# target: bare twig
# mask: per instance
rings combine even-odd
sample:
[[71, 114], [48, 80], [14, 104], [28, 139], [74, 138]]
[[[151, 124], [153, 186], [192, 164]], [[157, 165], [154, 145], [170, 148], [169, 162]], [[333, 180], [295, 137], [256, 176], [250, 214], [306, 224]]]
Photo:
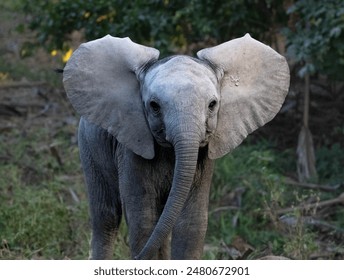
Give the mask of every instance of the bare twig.
[[68, 189], [74, 202], [76, 203], [80, 203], [80, 200], [78, 196], [75, 191], [71, 188]]
[[32, 117], [35, 118], [45, 115], [52, 107], [52, 104], [46, 104], [43, 109], [34, 116]]
[[63, 163], [62, 158], [61, 158], [57, 148], [55, 147], [58, 145], [51, 144], [49, 148], [52, 155], [56, 160], [60, 166], [63, 166]]
[[214, 209], [209, 212], [210, 215], [220, 212], [231, 210], [239, 210], [240, 208], [241, 207], [233, 206], [222, 206], [224, 207], [219, 207]]

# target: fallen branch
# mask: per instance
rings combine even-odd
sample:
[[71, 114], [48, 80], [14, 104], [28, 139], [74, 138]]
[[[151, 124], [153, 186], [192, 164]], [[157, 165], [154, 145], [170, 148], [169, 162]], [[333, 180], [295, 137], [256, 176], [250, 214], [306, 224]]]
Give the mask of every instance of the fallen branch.
[[344, 256], [344, 250], [343, 246], [339, 246], [335, 244], [330, 244], [327, 242], [318, 242], [319, 250], [315, 252], [310, 255], [310, 259], [328, 259], [333, 260], [336, 256], [336, 260], [337, 259]]
[[269, 255], [268, 255], [263, 257], [262, 257], [257, 260], [289, 260], [291, 259], [283, 256]]
[[[8, 103], [2, 104], [2, 108], [3, 107], [5, 106], [9, 108], [14, 108], [15, 111], [16, 109], [17, 108], [24, 108], [24, 109], [29, 107], [36, 108], [40, 108], [44, 107], [44, 103], [43, 105], [42, 102], [38, 102], [34, 100], [30, 102], [26, 101], [21, 103]], [[21, 113], [20, 111], [19, 113]]]
[[285, 214], [289, 212], [292, 212], [296, 210], [304, 210], [312, 208], [318, 208], [327, 206], [331, 206], [337, 204], [344, 204], [344, 193], [341, 194], [341, 195], [334, 199], [331, 199], [314, 203], [301, 205], [293, 207], [289, 207], [284, 209], [277, 210], [276, 213], [280, 215], [281, 214]]
[[305, 217], [285, 216], [281, 216], [279, 220], [283, 223], [291, 227], [295, 227], [299, 224], [298, 223], [302, 222], [302, 224], [315, 227], [321, 231], [331, 231], [335, 233], [340, 235], [344, 235], [344, 229], [343, 229], [331, 224], [324, 221], [319, 220], [312, 217]]
[[333, 186], [323, 185], [314, 184], [310, 183], [304, 183], [298, 182], [290, 178], [285, 178], [283, 182], [286, 184], [291, 185], [293, 185], [309, 189], [317, 189], [328, 192], [335, 191], [343, 185], [341, 184], [337, 184]]
[[3, 89], [17, 88], [28, 87], [36, 87], [43, 86], [47, 85], [47, 83], [42, 81], [37, 81], [39, 82], [13, 82], [6, 84], [0, 84], [0, 90]]

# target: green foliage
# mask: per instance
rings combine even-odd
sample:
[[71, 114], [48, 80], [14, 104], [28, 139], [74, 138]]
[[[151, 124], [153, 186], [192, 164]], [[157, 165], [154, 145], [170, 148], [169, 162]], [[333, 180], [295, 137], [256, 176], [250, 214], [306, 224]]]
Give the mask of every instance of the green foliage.
[[[7, 196], [2, 197], [2, 207], [0, 210], [0, 215], [2, 218], [0, 226], [2, 242], [6, 242], [6, 245], [13, 251], [21, 250], [24, 258], [30, 258], [37, 257], [37, 254], [50, 258], [63, 258], [69, 253], [67, 249], [75, 246], [74, 241], [73, 233], [69, 223], [73, 221], [76, 217], [73, 212], [81, 211], [77, 207], [74, 211], [70, 211], [59, 198], [57, 191], [50, 185], [45, 188], [26, 188], [19, 184], [16, 184]], [[6, 172], [6, 169], [1, 170]]]
[[[285, 241], [280, 233], [276, 229], [272, 230], [273, 224], [271, 218], [268, 214], [286, 204], [287, 197], [284, 196], [285, 187], [281, 182], [281, 175], [278, 171], [277, 158], [277, 154], [268, 143], [262, 143], [255, 145], [250, 145], [244, 144], [230, 154], [218, 160], [213, 178], [212, 199], [213, 203], [212, 208], [216, 209], [223, 204], [227, 205], [234, 202], [226, 201], [227, 194], [232, 194], [235, 189], [243, 189], [242, 197], [238, 196], [242, 205], [237, 209], [228, 210], [219, 216], [215, 214], [211, 214], [210, 219], [209, 230], [210, 242], [215, 243], [222, 239], [227, 245], [237, 236], [242, 237], [254, 246], [258, 246], [262, 247], [268, 245], [273, 247], [276, 253], [281, 253]], [[219, 258], [218, 254], [215, 258]]]
[[[0, 136], [0, 158], [4, 159], [0, 165], [0, 259], [35, 258], [53, 259], [74, 258], [86, 258], [89, 236], [87, 223], [88, 219], [86, 202], [81, 179], [70, 186], [66, 186], [69, 176], [73, 177], [78, 171], [77, 150], [66, 141], [66, 134], [62, 133], [58, 136], [59, 140], [52, 145], [60, 147], [66, 163], [62, 165], [58, 162], [56, 156], [46, 144], [50, 141], [46, 130], [41, 128], [31, 129], [32, 134], [24, 136], [15, 130], [11, 134], [5, 133]], [[79, 203], [72, 199], [72, 192], [80, 198]]]
[[22, 6], [22, 0], [2, 0], [0, 4], [0, 8], [4, 10], [9, 10], [14, 11], [20, 9]]
[[294, 259], [310, 259], [312, 253], [313, 253], [319, 249], [319, 247], [316, 242], [316, 233], [311, 231], [310, 229], [305, 226], [302, 219], [302, 215], [303, 214], [296, 210], [292, 217], [296, 217], [296, 222], [294, 226], [288, 228], [288, 235], [285, 241], [283, 246], [283, 250], [286, 255]]
[[52, 69], [46, 70], [48, 69], [36, 69], [36, 71], [32, 71], [32, 66], [27, 65], [27, 61], [20, 60], [15, 64], [9, 64], [7, 60], [0, 56], [0, 83], [3, 81], [10, 81], [14, 80], [14, 81], [22, 79], [24, 77], [31, 81], [45, 81], [51, 84], [59, 84], [60, 80]]
[[177, 51], [192, 52], [199, 42], [204, 45], [208, 42], [218, 43], [243, 35], [248, 32], [256, 38], [271, 42], [271, 34], [266, 36], [268, 31], [277, 27], [280, 22], [286, 22], [286, 17], [283, 7], [283, 0], [275, 1], [267, 0], [263, 1], [249, 0], [221, 1], [201, 1], [195, 0], [191, 1], [147, 0], [124, 1], [120, 0], [75, 0], [71, 1], [65, 0], [52, 1], [32, 0], [22, 0], [25, 12], [31, 15], [30, 24], [31, 29], [37, 31], [37, 42], [46, 46], [49, 50], [58, 49], [66, 50], [70, 34], [76, 30], [83, 32], [87, 41], [109, 34], [119, 37], [129, 37], [134, 41], [156, 47], [164, 54], [173, 53]]
[[317, 170], [320, 178], [334, 184], [338, 184], [339, 183], [344, 182], [344, 171], [343, 173], [344, 157], [343, 148], [341, 144], [337, 143], [333, 143], [328, 147], [324, 146], [317, 148], [316, 154], [317, 162]]
[[[90, 233], [88, 207], [84, 183], [81, 172], [77, 146], [69, 141], [77, 128], [65, 125], [56, 131], [52, 127], [44, 128], [39, 121], [36, 125], [31, 123], [28, 135], [24, 130], [16, 129], [0, 134], [0, 259], [87, 259], [89, 252]], [[126, 259], [130, 257], [127, 241], [127, 229], [123, 222], [115, 244], [114, 259]]]
[[[14, 259], [18, 258], [31, 259], [61, 259], [65, 258], [84, 259], [88, 257], [90, 234], [87, 205], [79, 163], [77, 147], [70, 144], [70, 131], [65, 127], [54, 134], [54, 141], [46, 129], [40, 128], [31, 128], [29, 135], [23, 137], [18, 131], [0, 135], [0, 158], [4, 159], [0, 166], [0, 259]], [[254, 144], [246, 142], [229, 155], [219, 160], [216, 166], [211, 194], [209, 224], [206, 243], [214, 245], [215, 250], [206, 251], [205, 259], [229, 259], [229, 254], [221, 251], [221, 244], [231, 244], [237, 236], [241, 237], [254, 247], [254, 252], [245, 257], [256, 258], [262, 255], [268, 249], [270, 253], [306, 260], [318, 247], [316, 240], [320, 238], [318, 232], [311, 230], [302, 223], [303, 212], [295, 211], [289, 214], [297, 220], [296, 227], [286, 227], [281, 224], [278, 210], [303, 203], [311, 196], [318, 195], [303, 189], [295, 189], [284, 184], [283, 179], [285, 173], [295, 172], [293, 151], [278, 152], [275, 145], [265, 142]], [[327, 182], [329, 174], [340, 176], [339, 162], [333, 162], [331, 155], [337, 154], [342, 158], [344, 151], [340, 145], [335, 145], [327, 150], [325, 148], [319, 152], [319, 160], [326, 173], [319, 172], [319, 176], [325, 176], [322, 181]], [[115, 246], [114, 259], [126, 259], [130, 256], [127, 240], [127, 228], [123, 222]], [[336, 226], [343, 227], [344, 222], [342, 210], [331, 218]], [[62, 167], [46, 145], [54, 146], [63, 159]], [[70, 189], [74, 191], [81, 201], [79, 203], [72, 199]]]
[[[296, 209], [283, 215], [278, 212], [282, 209], [305, 204], [311, 197], [320, 200], [329, 199], [329, 194], [317, 192], [302, 188], [295, 188], [285, 183], [285, 174], [295, 172], [294, 151], [278, 151], [276, 146], [266, 142], [260, 142], [256, 144], [250, 144], [246, 142], [230, 154], [218, 160], [216, 166], [212, 185], [209, 225], [207, 236], [207, 242], [214, 245], [215, 250], [208, 250], [205, 257], [212, 259], [226, 259], [234, 257], [228, 251], [233, 245], [238, 236], [254, 248], [254, 252], [244, 258], [256, 258], [265, 254], [283, 255], [295, 259], [309, 259], [313, 253], [319, 250], [319, 239], [322, 239], [321, 233], [305, 224], [304, 217], [317, 217], [316, 209], [302, 210]], [[323, 166], [318, 173], [325, 185], [335, 178], [341, 178], [344, 150], [339, 144], [330, 148], [319, 150], [319, 166]], [[334, 226], [342, 227], [344, 219], [337, 214], [330, 218]], [[289, 225], [283, 222], [284, 217], [290, 219], [294, 222]], [[337, 153], [339, 162], [333, 160], [333, 154]], [[227, 248], [225, 252], [221, 251], [221, 247]]]
[[331, 0], [327, 1], [309, 0], [300, 0], [295, 2], [288, 10], [291, 20], [290, 27], [285, 29], [284, 32], [287, 38], [288, 53], [296, 62], [300, 62], [305, 65], [299, 70], [299, 74], [302, 78], [306, 73], [312, 74], [318, 72], [329, 75], [333, 78], [342, 80], [344, 76], [344, 8], [342, 0]]

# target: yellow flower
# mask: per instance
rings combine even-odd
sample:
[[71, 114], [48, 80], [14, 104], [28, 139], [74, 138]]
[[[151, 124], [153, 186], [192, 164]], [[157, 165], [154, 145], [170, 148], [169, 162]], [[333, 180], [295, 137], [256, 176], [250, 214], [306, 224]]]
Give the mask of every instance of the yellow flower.
[[0, 81], [4, 81], [8, 79], [9, 78], [9, 74], [5, 72], [0, 72]]
[[57, 55], [57, 50], [52, 50], [50, 53], [52, 57], [53, 55], [53, 57]]
[[68, 61], [71, 56], [73, 52], [73, 49], [72, 48], [68, 48], [70, 49], [62, 55], [62, 61], [65, 63]]
[[99, 16], [96, 20], [97, 24], [98, 23], [107, 19], [108, 17], [108, 15], [103, 15]]

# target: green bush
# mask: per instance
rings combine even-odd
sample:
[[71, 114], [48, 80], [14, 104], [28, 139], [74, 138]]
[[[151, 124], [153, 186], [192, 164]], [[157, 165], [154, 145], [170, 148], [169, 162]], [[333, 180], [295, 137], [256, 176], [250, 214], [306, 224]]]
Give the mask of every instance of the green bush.
[[299, 71], [301, 77], [308, 73], [313, 74], [317, 72], [328, 75], [334, 79], [343, 80], [344, 74], [344, 9], [342, 0], [331, 0], [327, 1], [309, 0], [307, 1], [296, 1], [288, 10], [291, 20], [290, 26], [283, 31], [287, 38], [288, 53], [295, 61], [303, 64]]
[[317, 162], [317, 169], [320, 178], [324, 181], [328, 183], [337, 184], [344, 182], [344, 171], [343, 173], [344, 158], [343, 147], [338, 143], [334, 143], [328, 147], [324, 146], [317, 148], [316, 154]]
[[[279, 214], [280, 210], [299, 205], [306, 204], [309, 199], [325, 200], [339, 194], [340, 190], [335, 193], [329, 193], [292, 186], [285, 183], [286, 174], [294, 174], [296, 169], [293, 150], [280, 152], [275, 145], [265, 142], [260, 142], [256, 144], [250, 144], [246, 142], [230, 154], [217, 161], [213, 181], [211, 196], [209, 223], [207, 242], [212, 245], [215, 249], [206, 252], [206, 258], [217, 259], [226, 259], [234, 257], [227, 252], [239, 236], [254, 248], [254, 252], [243, 258], [256, 258], [265, 254], [281, 255], [297, 259], [309, 259], [319, 248], [319, 241], [324, 238], [320, 232], [304, 223], [304, 217], [312, 217], [322, 220], [322, 215], [318, 215], [316, 209], [302, 210], [296, 209], [285, 214]], [[329, 184], [336, 178], [336, 183], [342, 179], [342, 158], [344, 151], [338, 144], [329, 149], [323, 148], [318, 150], [319, 176], [324, 184]], [[329, 217], [325, 220], [335, 227], [342, 228], [344, 221], [342, 216], [343, 212], [340, 207]], [[295, 222], [295, 226], [287, 226], [282, 220], [288, 218]], [[227, 248], [225, 252], [220, 248]], [[339, 161], [332, 159], [336, 157]]]
[[[272, 246], [276, 254], [282, 253], [285, 240], [275, 227], [273, 229], [273, 222], [270, 214], [275, 210], [285, 206], [287, 198], [285, 195], [285, 185], [281, 182], [283, 174], [279, 173], [278, 154], [270, 144], [264, 142], [257, 145], [253, 145], [243, 144], [230, 154], [219, 160], [216, 165], [213, 181], [211, 213], [223, 204], [227, 206], [234, 201], [224, 199], [237, 190], [241, 191], [242, 195], [239, 194], [236, 200], [240, 199], [240, 204], [238, 208], [226, 210], [219, 214], [210, 214], [209, 237], [211, 243], [218, 243], [220, 239], [226, 244], [230, 244], [237, 235], [247, 240], [247, 242], [255, 247], [260, 248], [266, 246]], [[284, 157], [287, 161], [291, 162], [290, 158]], [[221, 255], [214, 255], [218, 258], [222, 258]]]
[[163, 55], [177, 52], [192, 52], [199, 48], [198, 44], [204, 45], [224, 42], [234, 37], [240, 37], [249, 32], [254, 37], [272, 43], [275, 34], [266, 34], [272, 28], [279, 28], [280, 23], [287, 20], [282, 0], [276, 1], [267, 0], [263, 1], [247, 0], [225, 1], [201, 1], [195, 0], [191, 1], [147, 0], [143, 1], [137, 0], [133, 1], [113, 0], [77, 0], [71, 1], [65, 0], [53, 1], [31, 0], [22, 0], [25, 12], [30, 15], [30, 29], [37, 31], [38, 43], [47, 47], [49, 51], [54, 49], [67, 50], [70, 35], [76, 30], [83, 32], [86, 40], [91, 40], [109, 34], [119, 37], [129, 37], [136, 42], [156, 47], [161, 51]]

